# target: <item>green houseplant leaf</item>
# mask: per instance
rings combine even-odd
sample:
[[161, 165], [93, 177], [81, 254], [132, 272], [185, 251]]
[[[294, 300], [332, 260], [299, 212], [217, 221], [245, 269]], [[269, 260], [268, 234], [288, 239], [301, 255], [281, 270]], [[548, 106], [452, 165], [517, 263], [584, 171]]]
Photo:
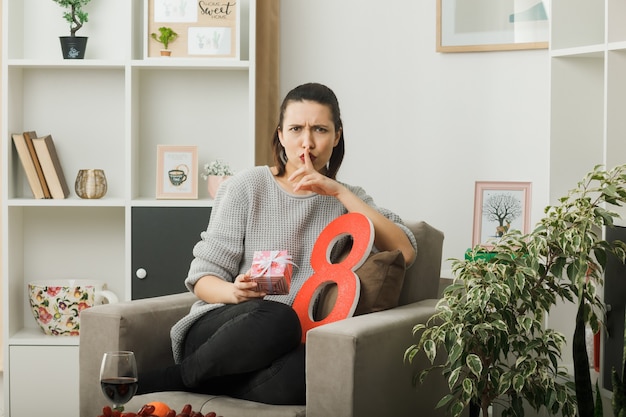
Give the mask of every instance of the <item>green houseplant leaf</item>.
[[67, 11], [63, 13], [63, 17], [70, 25], [70, 35], [75, 36], [77, 31], [82, 27], [84, 23], [88, 22], [88, 13], [83, 10], [82, 7], [88, 4], [91, 0], [52, 0], [60, 6], [67, 9]]
[[158, 27], [159, 34], [155, 33], [151, 33], [151, 38], [156, 41], [163, 44], [164, 49], [167, 50], [170, 42], [172, 42], [177, 39], [178, 35], [172, 28], [168, 27]]

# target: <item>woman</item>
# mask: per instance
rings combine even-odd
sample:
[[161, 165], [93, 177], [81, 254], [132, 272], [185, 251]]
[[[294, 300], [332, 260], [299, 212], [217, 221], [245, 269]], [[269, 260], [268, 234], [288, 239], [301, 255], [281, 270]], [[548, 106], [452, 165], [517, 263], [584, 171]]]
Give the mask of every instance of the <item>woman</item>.
[[[291, 305], [302, 283], [314, 273], [309, 261], [313, 245], [325, 226], [340, 215], [350, 212], [360, 212], [372, 221], [375, 231], [374, 244], [377, 250], [401, 250], [407, 265], [414, 261], [416, 244], [412, 234], [395, 214], [376, 206], [361, 188], [337, 182], [335, 177], [344, 156], [344, 135], [338, 102], [333, 92], [321, 84], [309, 83], [297, 87], [287, 94], [281, 106], [279, 124], [273, 139], [275, 167], [256, 167], [234, 176], [221, 186], [215, 201], [208, 227], [193, 252], [194, 257], [185, 284], [199, 298], [188, 315], [175, 325], [171, 333], [176, 366], [140, 377], [139, 393], [168, 390], [181, 390], [228, 395], [238, 398], [273, 404], [305, 404], [305, 362], [299, 320]], [[254, 250], [287, 250], [298, 267], [294, 268], [289, 295], [267, 295], [259, 291], [249, 272]], [[338, 242], [332, 250], [339, 254], [347, 242]]]

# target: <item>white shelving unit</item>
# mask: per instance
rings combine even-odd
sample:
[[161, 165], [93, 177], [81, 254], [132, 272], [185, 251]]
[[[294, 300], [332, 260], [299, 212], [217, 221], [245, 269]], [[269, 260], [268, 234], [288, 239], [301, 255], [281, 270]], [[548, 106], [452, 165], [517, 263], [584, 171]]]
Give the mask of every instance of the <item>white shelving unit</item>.
[[[588, 0], [551, 0], [551, 36], [550, 45], [551, 67], [551, 101], [550, 200], [553, 205], [558, 198], [567, 194], [585, 174], [598, 164], [602, 164], [609, 169], [626, 162], [626, 50], [626, 0], [592, 1]], [[549, 319], [550, 325], [562, 332], [571, 340], [574, 330], [575, 305], [567, 303], [554, 310]], [[571, 347], [565, 347], [564, 363], [569, 366], [572, 362]], [[626, 221], [626, 211], [621, 210], [622, 222]]]
[[551, 202], [564, 195], [596, 164], [604, 164], [609, 168], [626, 162], [626, 119], [622, 116], [626, 108], [626, 33], [626, 2], [619, 0], [591, 1], [587, 0], [552, 0], [551, 62], [551, 167], [550, 192]]
[[[145, 0], [110, 0], [93, 2], [88, 5], [89, 21], [78, 34], [89, 37], [85, 60], [62, 60], [58, 37], [70, 33], [60, 7], [51, 1], [29, 0], [3, 0], [2, 123], [2, 154], [3, 322], [5, 411], [8, 416], [37, 415], [41, 404], [60, 404], [58, 408], [46, 406], [47, 415], [78, 416], [78, 338], [45, 336], [37, 326], [29, 308], [26, 288], [28, 282], [41, 279], [78, 278], [102, 280], [123, 299], [131, 298], [131, 211], [133, 207], [183, 207], [212, 205], [204, 182], [199, 180], [199, 200], [155, 200], [157, 144], [180, 145], [198, 145], [199, 164], [218, 158], [229, 161], [237, 171], [254, 165], [256, 2], [252, 0], [241, 0], [240, 59], [206, 58], [144, 58]], [[20, 133], [27, 130], [52, 135], [72, 194], [66, 200], [37, 200], [33, 198], [12, 142], [11, 133]], [[72, 190], [78, 169], [99, 168], [106, 171], [108, 194], [100, 200], [81, 200]], [[38, 401], [31, 401], [35, 391]]]

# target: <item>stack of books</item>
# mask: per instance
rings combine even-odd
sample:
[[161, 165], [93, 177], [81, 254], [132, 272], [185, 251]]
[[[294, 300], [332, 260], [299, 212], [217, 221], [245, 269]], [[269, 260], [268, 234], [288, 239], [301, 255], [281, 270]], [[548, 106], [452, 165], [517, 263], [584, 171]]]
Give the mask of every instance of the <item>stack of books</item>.
[[46, 135], [42, 137], [38, 137], [34, 131], [12, 134], [13, 141], [25, 172], [26, 176], [34, 197], [37, 199], [63, 199], [69, 196], [69, 190], [51, 135]]

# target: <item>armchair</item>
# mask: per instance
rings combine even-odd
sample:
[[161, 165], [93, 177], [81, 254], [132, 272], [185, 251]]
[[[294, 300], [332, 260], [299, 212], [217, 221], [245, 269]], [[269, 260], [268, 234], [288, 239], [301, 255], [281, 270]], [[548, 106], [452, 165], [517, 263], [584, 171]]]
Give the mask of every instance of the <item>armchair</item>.
[[[138, 409], [145, 403], [155, 400], [163, 401], [179, 411], [185, 403], [191, 404], [194, 410], [203, 412], [214, 411], [226, 417], [296, 417], [349, 416], [364, 417], [428, 415], [432, 417], [445, 415], [445, 409], [434, 410], [435, 405], [449, 391], [443, 376], [432, 373], [424, 384], [414, 387], [411, 382], [415, 370], [429, 366], [427, 359], [422, 357], [411, 365], [403, 361], [404, 350], [416, 341], [412, 336], [412, 326], [424, 322], [434, 313], [439, 289], [443, 234], [423, 221], [407, 224], [416, 236], [418, 247], [417, 257], [414, 263], [406, 272], [399, 307], [384, 311], [359, 316], [317, 327], [308, 333], [306, 366], [307, 380], [307, 406], [275, 406], [230, 398], [181, 392], [156, 393], [137, 396], [126, 406], [128, 410]], [[135, 352], [139, 369], [158, 363], [163, 366], [173, 363], [169, 334], [170, 327], [188, 312], [196, 298], [193, 294], [184, 293], [92, 307], [81, 312], [80, 353], [80, 417], [97, 417], [106, 403], [99, 386], [98, 376], [100, 362], [104, 352], [112, 350], [130, 350]]]

